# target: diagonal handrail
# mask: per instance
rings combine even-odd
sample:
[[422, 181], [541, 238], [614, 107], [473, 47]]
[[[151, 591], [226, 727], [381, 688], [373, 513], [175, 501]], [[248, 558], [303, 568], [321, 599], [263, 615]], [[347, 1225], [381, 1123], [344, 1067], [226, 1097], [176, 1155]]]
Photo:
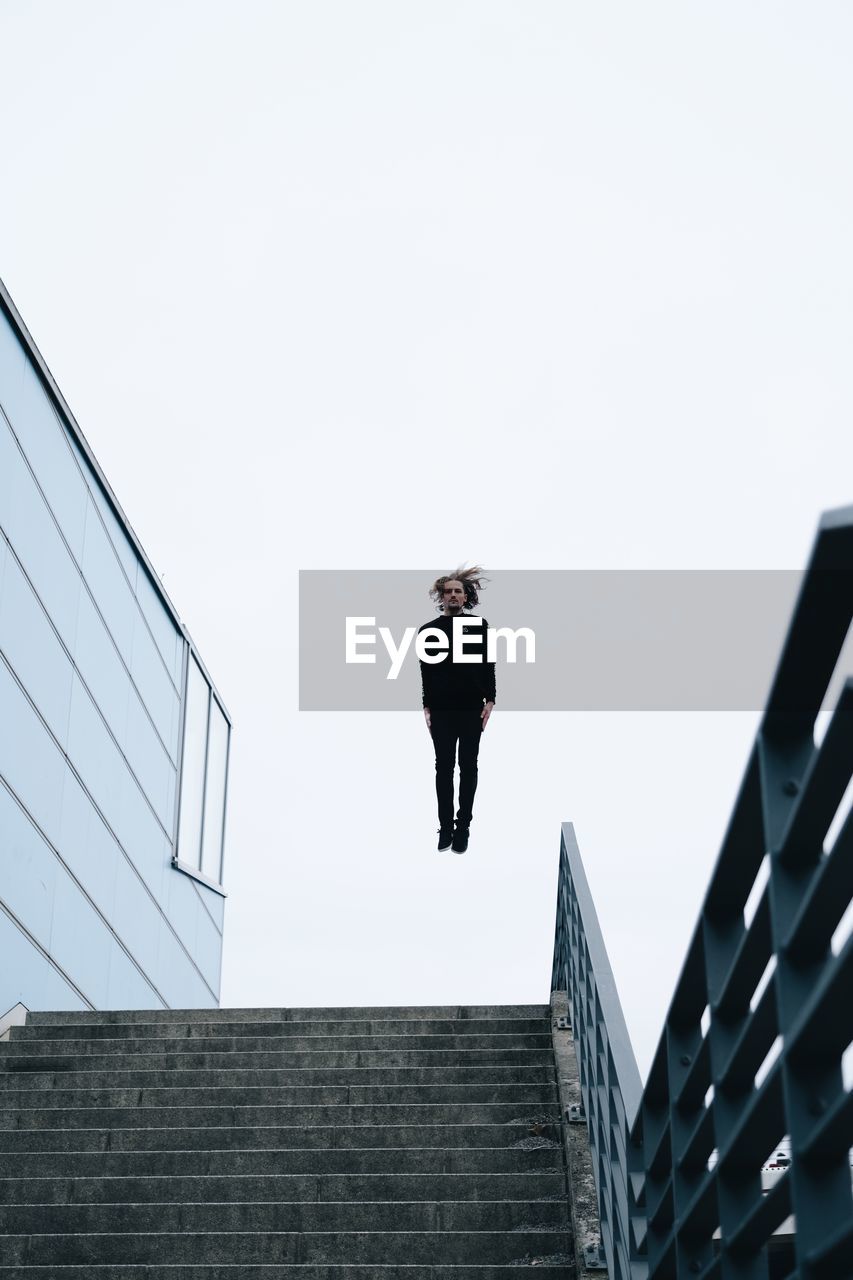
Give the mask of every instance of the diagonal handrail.
[[626, 1151], [629, 1125], [638, 1112], [642, 1090], [641, 1080], [572, 823], [562, 823], [557, 918], [551, 990], [566, 990], [578, 1065], [578, 1071], [598, 1196], [602, 1246], [611, 1277], [630, 1274], [616, 1265], [625, 1252], [629, 1226], [626, 1168]]
[[[853, 938], [842, 936], [853, 891], [853, 814], [844, 811], [853, 773], [853, 679], [847, 678], [819, 747], [814, 728], [853, 618], [853, 506], [822, 516], [764, 713], [640, 1100], [633, 1055], [572, 827], [563, 826], [552, 986], [569, 991], [578, 1057], [586, 1065], [588, 1092], [584, 1097], [598, 1189], [603, 1245], [611, 1278], [765, 1280], [772, 1274], [831, 1280], [853, 1273], [853, 1210], [849, 1158], [853, 1137], [853, 1100], [843, 1084], [842, 1057], [853, 1039]], [[773, 1186], [761, 1169], [782, 1142], [790, 1143], [789, 1164], [775, 1171]], [[753, 914], [745, 913], [749, 899], [758, 898]]]

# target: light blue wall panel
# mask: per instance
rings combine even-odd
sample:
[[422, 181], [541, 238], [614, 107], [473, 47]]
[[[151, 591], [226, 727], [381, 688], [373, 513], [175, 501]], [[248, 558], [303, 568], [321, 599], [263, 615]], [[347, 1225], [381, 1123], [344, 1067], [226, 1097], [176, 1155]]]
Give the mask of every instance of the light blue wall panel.
[[75, 673], [72, 693], [68, 740], [68, 755], [88, 791], [119, 842], [128, 853], [158, 899], [163, 893], [163, 872], [171, 857], [170, 835], [149, 804], [88, 693]]
[[126, 768], [123, 772], [121, 791], [119, 798], [120, 817], [116, 829], [124, 848], [142, 877], [148, 885], [158, 902], [165, 902], [168, 881], [175, 873], [171, 866], [172, 844]]
[[0, 413], [0, 530], [4, 535], [4, 539], [10, 535], [11, 512], [14, 498], [13, 479], [15, 457], [20, 455], [4, 416]]
[[115, 740], [141, 787], [154, 808], [165, 830], [172, 831], [176, 768], [162, 742], [97, 610], [85, 592], [80, 602], [74, 654], [74, 662]]
[[104, 623], [88, 593], [84, 592], [80, 600], [73, 654], [74, 664], [118, 742], [124, 744], [126, 737], [128, 709], [131, 687], [129, 672], [123, 663]]
[[[200, 886], [189, 877], [173, 874], [168, 881], [167, 916], [179, 938], [193, 957], [205, 980], [218, 996], [219, 988], [219, 952], [221, 948], [221, 937], [205, 910], [198, 890]], [[211, 958], [212, 935], [217, 938], [217, 955], [214, 963]]]
[[171, 867], [176, 802], [184, 636], [156, 590], [130, 536], [116, 516], [97, 477], [4, 315], [0, 315], [0, 776], [0, 1014], [20, 999], [31, 1008], [76, 1008], [87, 1002], [96, 1007], [215, 1006], [218, 999], [223, 899]]
[[156, 994], [151, 986], [140, 973], [118, 944], [113, 942], [110, 953], [107, 1000], [105, 1007], [127, 1009], [147, 1009], [167, 1007]]
[[183, 645], [183, 639], [163, 605], [146, 573], [141, 566], [135, 588], [138, 602], [151, 630], [157, 646], [176, 689], [180, 689]]
[[157, 985], [172, 1007], [212, 1007], [217, 1003], [201, 976], [188, 964], [181, 947], [171, 930], [163, 923], [160, 930], [160, 944], [158, 950]]
[[2, 601], [3, 584], [5, 573], [6, 563], [8, 552], [7, 544], [0, 527], [0, 601]]
[[0, 473], [5, 474], [4, 507], [0, 514], [3, 529], [65, 644], [71, 650], [74, 641], [78, 605], [82, 584], [79, 572], [31, 475], [4, 419], [0, 417]]
[[88, 499], [83, 554], [81, 565], [84, 577], [101, 614], [104, 618], [119, 652], [126, 664], [130, 666], [136, 607], [133, 594], [105, 529], [96, 504], [90, 495]]
[[111, 923], [133, 957], [146, 973], [153, 974], [157, 965], [158, 940], [162, 916], [146, 887], [125, 857], [120, 857], [117, 867], [115, 903]]
[[177, 762], [178, 737], [180, 714], [180, 698], [164, 665], [162, 657], [141, 614], [137, 613], [134, 622], [132, 656], [130, 666], [131, 673], [160, 736], [166, 745], [173, 760]]
[[20, 1003], [31, 1009], [80, 1010], [87, 1007], [74, 990], [0, 908], [0, 953], [4, 962], [0, 967], [0, 1015]]
[[225, 900], [223, 896], [199, 884], [197, 890], [207, 910], [212, 917], [220, 932], [223, 930], [224, 924]]
[[137, 554], [130, 540], [125, 533], [97, 479], [90, 469], [88, 461], [83, 451], [75, 441], [68, 439], [89, 492], [105, 524], [109, 538], [128, 579], [131, 589], [135, 590], [138, 562]]
[[71, 768], [66, 765], [63, 782], [60, 828], [58, 848], [63, 860], [82, 885], [106, 920], [113, 918], [118, 864], [124, 856]]
[[192, 880], [186, 876], [180, 874], [169, 876], [165, 906], [166, 913], [178, 935], [192, 953], [194, 949], [197, 927], [197, 918], [201, 905]]
[[71, 445], [80, 468], [85, 476], [89, 491], [106, 527], [107, 533], [148, 624], [176, 689], [180, 689], [183, 637], [150, 580], [145, 567], [139, 563], [135, 549], [115, 515], [97, 479], [91, 472], [83, 450], [72, 440]]
[[220, 968], [222, 937], [210, 917], [199, 902], [194, 953], [198, 966], [206, 980], [218, 996], [220, 987]]
[[[114, 937], [82, 889], [4, 787], [0, 786], [0, 826], [4, 841], [4, 856], [0, 861], [0, 898], [56, 963], [70, 975], [92, 1006], [103, 1007], [107, 999], [109, 959]], [[137, 880], [134, 884], [122, 882], [121, 910], [112, 924], [139, 964], [153, 972], [158, 953], [159, 912]], [[128, 866], [122, 857], [117, 865]]]
[[85, 484], [68, 445], [66, 435], [35, 371], [26, 358], [6, 319], [0, 313], [0, 368], [13, 370], [9, 385], [0, 380], [0, 402], [52, 510], [74, 554], [79, 556], [82, 547], [87, 496]]
[[[19, 920], [24, 921], [29, 932], [43, 948], [49, 949], [55, 899], [55, 888], [59, 865], [55, 855], [4, 785], [0, 784], [0, 830], [3, 836], [2, 856], [0, 860], [0, 899]], [[4, 956], [1, 969], [7, 962]], [[5, 1006], [0, 1009], [0, 1015], [5, 1011]]]
[[26, 381], [31, 373], [30, 361], [12, 329], [6, 317], [0, 313], [0, 401], [10, 414], [17, 413], [18, 406], [24, 402]]
[[127, 768], [100, 715], [89, 694], [75, 672], [73, 680], [67, 751], [69, 758], [91, 796], [121, 841], [121, 787]]
[[157, 733], [135, 689], [129, 697], [127, 712], [127, 724], [124, 739], [125, 754], [136, 777], [157, 815], [165, 831], [171, 834], [174, 820], [174, 801], [176, 769]]
[[54, 906], [50, 942], [48, 949], [51, 956], [63, 970], [73, 976], [75, 983], [94, 1007], [104, 1007], [107, 996], [108, 965], [111, 937], [109, 929], [67, 872], [59, 867], [54, 890]]
[[64, 761], [62, 756], [4, 663], [0, 662], [0, 773], [52, 842], [56, 843], [59, 835], [61, 801]]
[[73, 671], [71, 662], [14, 556], [9, 554], [0, 591], [0, 649], [58, 741], [64, 747], [67, 741]]

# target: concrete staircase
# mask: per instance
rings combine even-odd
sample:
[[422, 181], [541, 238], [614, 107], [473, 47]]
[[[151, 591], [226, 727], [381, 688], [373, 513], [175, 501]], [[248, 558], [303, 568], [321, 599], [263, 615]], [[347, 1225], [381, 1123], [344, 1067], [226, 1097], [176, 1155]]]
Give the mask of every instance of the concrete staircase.
[[239, 1277], [356, 1280], [371, 1276], [412, 1280], [510, 1280], [526, 1265], [566, 1278], [574, 1273], [549, 1006], [502, 1007], [267, 1009], [32, 1014], [0, 1046], [0, 1278], [89, 1277], [105, 1280], [235, 1280]]

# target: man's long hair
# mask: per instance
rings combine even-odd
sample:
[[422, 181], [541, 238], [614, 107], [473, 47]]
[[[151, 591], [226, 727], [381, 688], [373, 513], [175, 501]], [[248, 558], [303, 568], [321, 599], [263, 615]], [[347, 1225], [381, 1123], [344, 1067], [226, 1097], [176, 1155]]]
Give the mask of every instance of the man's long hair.
[[461, 568], [437, 578], [430, 589], [429, 594], [435, 601], [438, 609], [443, 610], [443, 592], [445, 584], [449, 581], [461, 581], [465, 592], [465, 601], [464, 608], [468, 610], [476, 606], [479, 602], [479, 593], [483, 588], [483, 583], [490, 581], [484, 574], [482, 567], [475, 565], [469, 568]]

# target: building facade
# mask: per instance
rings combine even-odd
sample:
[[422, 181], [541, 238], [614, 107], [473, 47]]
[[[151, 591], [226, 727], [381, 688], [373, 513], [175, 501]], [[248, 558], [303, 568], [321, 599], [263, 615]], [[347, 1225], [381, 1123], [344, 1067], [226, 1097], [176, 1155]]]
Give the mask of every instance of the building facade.
[[5, 289], [0, 284], [0, 1015], [18, 1003], [34, 1009], [205, 1007], [219, 1004], [224, 904], [223, 853], [231, 720], [194, 647]]

